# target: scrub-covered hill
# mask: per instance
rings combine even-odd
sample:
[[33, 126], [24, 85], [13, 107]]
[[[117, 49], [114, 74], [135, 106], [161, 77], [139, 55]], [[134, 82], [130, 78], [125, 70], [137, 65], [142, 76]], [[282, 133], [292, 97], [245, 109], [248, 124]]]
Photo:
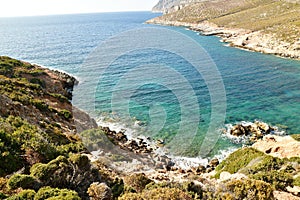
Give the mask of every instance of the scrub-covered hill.
[[180, 9], [149, 21], [149, 23], [153, 23], [171, 25], [188, 26], [209, 35], [219, 35], [224, 38], [224, 42], [228, 42], [235, 46], [261, 52], [299, 59], [300, 57], [300, 2], [297, 0], [218, 0], [208, 1], [190, 3], [186, 6]]

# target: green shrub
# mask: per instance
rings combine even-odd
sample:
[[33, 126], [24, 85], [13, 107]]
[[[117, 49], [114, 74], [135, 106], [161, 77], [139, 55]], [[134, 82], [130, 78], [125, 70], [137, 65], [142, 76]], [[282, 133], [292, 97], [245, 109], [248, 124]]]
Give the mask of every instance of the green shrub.
[[292, 134], [291, 137], [298, 141], [300, 141], [300, 134]]
[[111, 187], [113, 197], [116, 198], [117, 198], [123, 193], [125, 189], [123, 179], [116, 178], [109, 186]]
[[146, 190], [141, 193], [127, 193], [123, 195], [118, 199], [120, 200], [142, 200], [140, 199], [147, 200], [188, 200], [192, 200], [192, 197], [188, 194], [177, 188], [156, 188], [158, 189]]
[[54, 188], [48, 187], [43, 187], [45, 188], [41, 188], [36, 194], [34, 199], [37, 200], [79, 200], [81, 199], [75, 191], [71, 190]]
[[[273, 192], [271, 185], [262, 181], [249, 179], [245, 179], [247, 180], [233, 180], [227, 183], [226, 184], [225, 193], [224, 193], [226, 198], [227, 195], [227, 198], [231, 196], [232, 198], [230, 199], [254, 199], [263, 200], [267, 199], [270, 200], [274, 199]], [[218, 194], [220, 199], [223, 195], [224, 194]]]
[[36, 184], [37, 186], [37, 181], [34, 177], [30, 175], [18, 174], [13, 174], [15, 175], [11, 176], [7, 183], [8, 188], [13, 190], [14, 189], [20, 188], [20, 187], [24, 189], [28, 189], [33, 188]]
[[33, 99], [32, 101], [31, 99], [31, 104], [35, 106], [35, 107], [41, 111], [47, 111], [49, 107], [50, 106], [43, 101], [38, 99]]
[[32, 78], [30, 81], [30, 83], [35, 84], [37, 84], [43, 88], [47, 87], [46, 86], [46, 84], [44, 80], [37, 78]]
[[296, 177], [293, 181], [293, 185], [298, 186], [300, 187], [300, 176]]
[[245, 147], [245, 148], [240, 149], [232, 153], [224, 160], [217, 166], [216, 170], [217, 172], [215, 176], [217, 178], [219, 178], [221, 172], [226, 171], [232, 174], [235, 173], [242, 168], [243, 168], [246, 166], [254, 159], [265, 155], [264, 153], [252, 148]]
[[124, 178], [125, 184], [129, 185], [131, 187], [137, 191], [137, 192], [141, 192], [146, 186], [148, 184], [152, 182], [150, 179], [145, 176], [145, 174], [141, 173], [137, 174], [135, 174], [128, 176]]
[[176, 188], [187, 193], [192, 197], [195, 199], [202, 199], [203, 195], [203, 190], [201, 186], [201, 185], [196, 184], [193, 182], [185, 182], [181, 183], [175, 182], [164, 182], [166, 181], [158, 183], [152, 182], [147, 185], [145, 189], [147, 190], [151, 190], [159, 188]]
[[32, 176], [33, 176], [39, 180], [43, 186], [50, 186], [54, 188], [65, 188], [69, 189], [76, 190], [80, 196], [86, 195], [86, 192], [91, 183], [100, 181], [100, 177], [99, 173], [97, 169], [93, 168], [90, 162], [86, 156], [80, 155], [71, 155], [70, 158], [63, 156], [59, 156], [55, 159], [46, 164], [39, 163], [32, 166], [30, 170]]
[[61, 102], [64, 103], [64, 102], [68, 102], [68, 98], [62, 95], [63, 94], [55, 93], [48, 93], [49, 95], [57, 99]]
[[111, 151], [115, 146], [108, 138], [106, 134], [103, 130], [99, 129], [89, 129], [91, 130], [87, 130], [80, 133], [81, 136], [84, 144], [89, 151], [98, 150], [100, 149], [105, 150], [109, 150]]
[[57, 176], [56, 172], [61, 172], [70, 168], [67, 158], [63, 156], [58, 156], [57, 158], [51, 161], [47, 164], [38, 163], [32, 166], [30, 170], [31, 175], [35, 177], [47, 185], [51, 183], [55, 184], [56, 183], [64, 182], [65, 181], [63, 178], [65, 177], [60, 177], [63, 179], [61, 181], [59, 177], [55, 177], [56, 174]]
[[284, 161], [282, 159], [274, 157], [267, 155], [262, 158], [262, 160], [252, 165], [249, 170], [251, 174], [254, 174], [260, 172], [268, 172], [274, 170], [279, 170], [284, 163]]
[[251, 176], [253, 178], [257, 180], [261, 180], [272, 185], [274, 189], [278, 190], [282, 190], [285, 191], [287, 186], [292, 186], [293, 182], [293, 179], [291, 175], [282, 171], [277, 171], [273, 170], [273, 171], [260, 172]]
[[7, 200], [34, 200], [34, 199], [36, 192], [33, 190], [24, 190], [22, 191], [16, 195], [13, 196], [8, 198]]
[[60, 111], [59, 111], [58, 115], [59, 113], [59, 115], [65, 117], [63, 118], [68, 119], [72, 118], [72, 113], [69, 111], [64, 109]]
[[7, 195], [3, 194], [5, 193], [0, 192], [0, 199], [6, 199], [7, 197]]
[[72, 154], [69, 159], [71, 162], [80, 168], [84, 169], [85, 168], [90, 167], [90, 161], [88, 157], [84, 155], [78, 154]]

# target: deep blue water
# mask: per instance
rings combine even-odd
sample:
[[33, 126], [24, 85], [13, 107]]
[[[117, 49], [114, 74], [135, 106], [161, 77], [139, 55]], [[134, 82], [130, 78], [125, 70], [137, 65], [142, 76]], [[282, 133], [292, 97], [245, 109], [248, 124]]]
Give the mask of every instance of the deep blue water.
[[[203, 77], [183, 58], [174, 53], [158, 49], [146, 48], [131, 51], [119, 56], [106, 68], [102, 78], [91, 85], [96, 85], [94, 99], [96, 113], [93, 109], [93, 115], [104, 116], [115, 116], [124, 117], [122, 111], [123, 101], [117, 101], [114, 106], [118, 109], [112, 109], [112, 97], [119, 83], [130, 71], [139, 66], [148, 65], [153, 65], [150, 71], [144, 72], [154, 77], [152, 81], [138, 86], [130, 96], [128, 101], [129, 109], [127, 117], [141, 121], [142, 126], [147, 127], [140, 133], [157, 138], [163, 138], [170, 142], [175, 138], [179, 125], [182, 119], [180, 98], [195, 110], [193, 106], [200, 107], [197, 135], [193, 140], [187, 151], [195, 153], [199, 150], [208, 128], [210, 122], [211, 112], [210, 92]], [[281, 127], [285, 126], [287, 133], [300, 133], [300, 62], [242, 50], [225, 46], [217, 37], [200, 36], [196, 33], [179, 27], [163, 27], [167, 29], [179, 32], [192, 39], [199, 45], [204, 48], [219, 70], [225, 89], [227, 106], [225, 123], [233, 123], [244, 121], [260, 120]], [[62, 70], [75, 75], [81, 80], [88, 80], [93, 70], [85, 73], [82, 69], [82, 64], [90, 53], [111, 37], [126, 31], [138, 28], [153, 27], [158, 27], [142, 23], [158, 15], [148, 12], [133, 12], [126, 13], [87, 14], [15, 18], [0, 18], [0, 54], [35, 63], [48, 67]], [[193, 104], [193, 100], [188, 91], [180, 91], [187, 96], [177, 97], [177, 89], [186, 90], [182, 85], [188, 84], [196, 95], [197, 106]], [[181, 82], [176, 75], [168, 74], [168, 70], [161, 74], [158, 65], [164, 65], [178, 72], [187, 82]], [[220, 139], [213, 149], [214, 153], [233, 145], [228, 140]], [[92, 112], [83, 96], [82, 99], [76, 99], [85, 111]], [[159, 77], [167, 77], [170, 85], [160, 84]], [[107, 50], [107, 54], [117, 51], [119, 42], [114, 46]], [[106, 114], [119, 109], [121, 113]], [[181, 137], [178, 141], [184, 143], [185, 138]], [[137, 72], [132, 76], [127, 78], [136, 78]], [[176, 90], [169, 89], [172, 84]], [[183, 47], [178, 45], [178, 52]], [[176, 40], [171, 43], [176, 46]], [[177, 145], [177, 150], [182, 147]], [[136, 43], [133, 38], [132, 44]], [[124, 86], [124, 90], [128, 89]]]

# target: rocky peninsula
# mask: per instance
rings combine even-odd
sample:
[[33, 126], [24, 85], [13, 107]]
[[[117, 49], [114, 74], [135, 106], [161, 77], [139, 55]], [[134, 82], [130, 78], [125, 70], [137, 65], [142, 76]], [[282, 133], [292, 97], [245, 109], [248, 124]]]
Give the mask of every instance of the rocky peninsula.
[[183, 26], [195, 31], [199, 31], [201, 34], [210, 36], [215, 35], [221, 37], [223, 42], [227, 43], [232, 46], [253, 51], [276, 55], [282, 57], [296, 59], [300, 60], [300, 30], [299, 21], [300, 5], [298, 1], [293, 1], [285, 0], [279, 1], [275, 0], [261, 1], [245, 1], [231, 0], [227, 1], [223, 0], [217, 0], [215, 1], [191, 1], [187, 3], [177, 1], [181, 6], [174, 8], [175, 5], [168, 3], [174, 7], [169, 8], [168, 12], [162, 16], [147, 21], [147, 23], [174, 26]]
[[102, 200], [117, 199], [143, 199], [147, 200], [164, 199], [294, 199], [300, 199], [300, 139], [299, 135], [285, 136], [277, 136], [272, 133], [276, 128], [262, 122], [256, 122], [249, 124], [237, 124], [225, 132], [235, 137], [249, 136], [253, 142], [242, 148], [235, 151], [222, 161], [212, 157], [206, 165], [191, 166], [187, 168], [180, 168], [172, 158], [165, 155], [158, 154], [157, 150], [164, 142], [149, 143], [150, 138], [128, 138], [125, 130], [115, 131], [105, 127], [98, 127], [95, 121], [82, 111], [73, 107], [71, 103], [73, 86], [77, 83], [76, 79], [65, 73], [50, 70], [34, 65], [7, 57], [0, 56], [0, 153], [0, 199], [98, 199]]

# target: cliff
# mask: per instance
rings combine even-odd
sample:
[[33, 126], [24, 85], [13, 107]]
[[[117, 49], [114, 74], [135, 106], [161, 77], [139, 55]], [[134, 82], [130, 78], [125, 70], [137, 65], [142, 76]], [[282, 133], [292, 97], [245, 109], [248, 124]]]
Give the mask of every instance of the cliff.
[[193, 2], [182, 8], [174, 12], [168, 13], [160, 17], [148, 21], [148, 23], [181, 26], [187, 26], [199, 31], [206, 35], [217, 35], [222, 37], [224, 42], [228, 42], [230, 45], [255, 51], [287, 57], [296, 59], [300, 59], [300, 2], [296, 0], [295, 1], [287, 0], [252, 0], [248, 1], [244, 0], [217, 0], [213, 1]]
[[[95, 121], [82, 111], [74, 108], [70, 102], [72, 98], [72, 92], [76, 79], [65, 73], [54, 71], [7, 57], [0, 56], [0, 184], [0, 199], [33, 199], [37, 200], [54, 199], [78, 199], [104, 200], [119, 199], [123, 200], [138, 199], [152, 200], [165, 199], [285, 199], [300, 199], [300, 180], [299, 135], [293, 135], [294, 139], [290, 137], [262, 136], [271, 132], [272, 128], [264, 123], [255, 123], [250, 127], [242, 127], [238, 125], [230, 132], [236, 136], [254, 134], [258, 141], [252, 146], [245, 147], [234, 152], [221, 162], [215, 158], [210, 160], [207, 166], [200, 165], [181, 168], [174, 163], [171, 158], [155, 154], [155, 147], [147, 145], [147, 139], [128, 139], [124, 131], [117, 132], [104, 127], [96, 127]], [[87, 151], [87, 148], [98, 151], [97, 157]], [[74, 117], [81, 116], [79, 120]]]

